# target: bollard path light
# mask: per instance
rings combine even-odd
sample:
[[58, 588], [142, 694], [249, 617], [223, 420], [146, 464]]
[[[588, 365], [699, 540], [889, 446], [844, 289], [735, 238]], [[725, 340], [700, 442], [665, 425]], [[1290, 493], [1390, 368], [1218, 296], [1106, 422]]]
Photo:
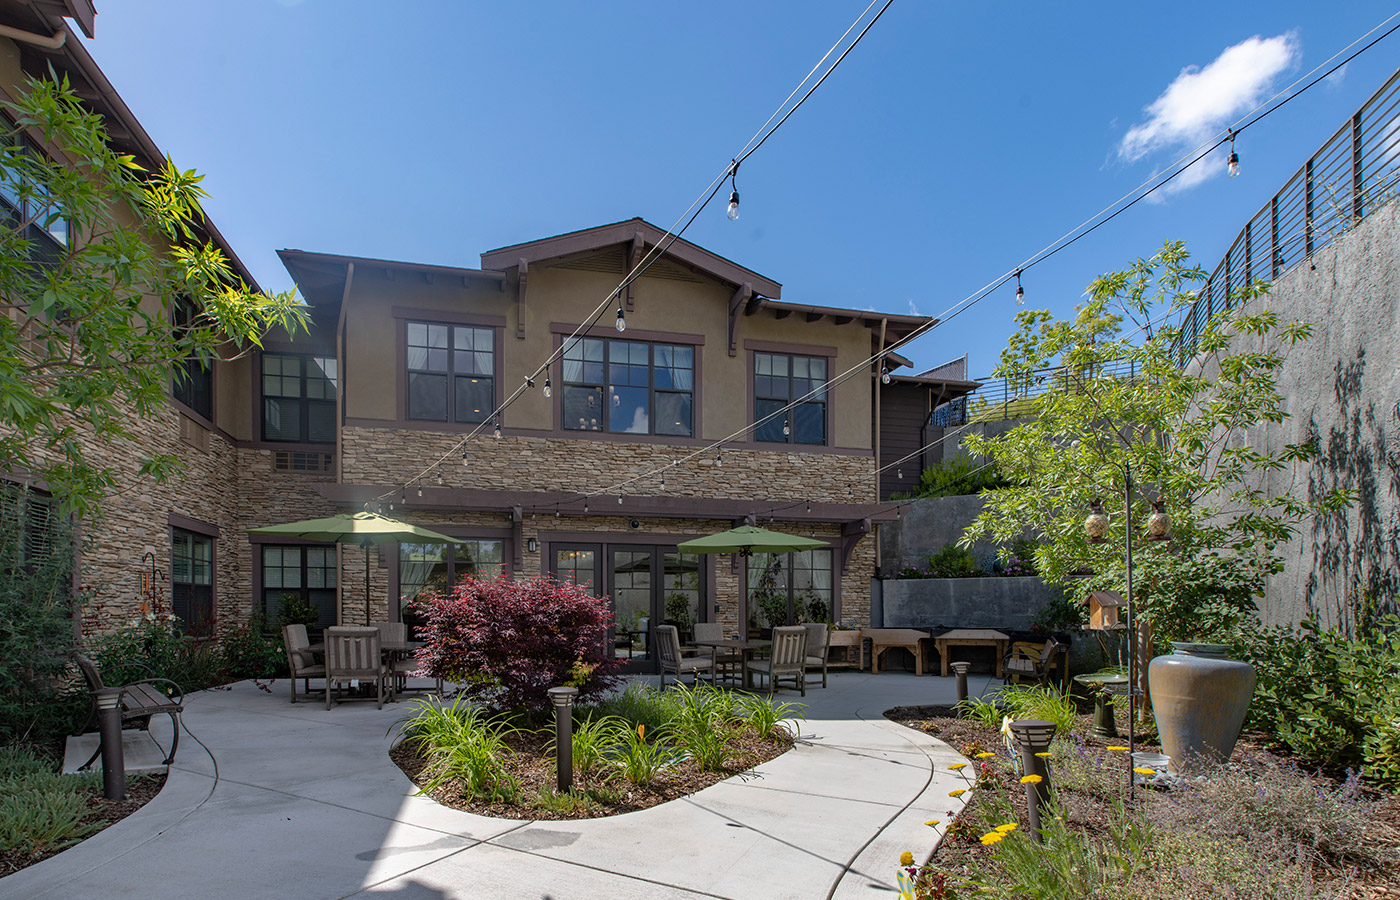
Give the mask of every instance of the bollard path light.
[[572, 787], [572, 707], [578, 692], [576, 688], [568, 687], [553, 687], [546, 691], [555, 708], [555, 730], [557, 778], [557, 791], [561, 793], [568, 792]]
[[1051, 794], [1050, 774], [1047, 757], [1039, 754], [1047, 754], [1057, 727], [1051, 722], [1039, 720], [1013, 721], [1010, 726], [1014, 742], [1021, 755], [1023, 773], [1031, 832], [1037, 841], [1043, 841], [1041, 830], [1041, 814], [1049, 805]]
[[122, 736], [121, 713], [119, 706], [122, 689], [118, 687], [104, 687], [93, 692], [98, 711], [98, 718], [105, 799], [124, 800], [126, 785]]
[[956, 685], [958, 704], [958, 717], [966, 715], [966, 703], [968, 699], [968, 691], [967, 676], [971, 663], [966, 661], [960, 661], [949, 664], [956, 676]]

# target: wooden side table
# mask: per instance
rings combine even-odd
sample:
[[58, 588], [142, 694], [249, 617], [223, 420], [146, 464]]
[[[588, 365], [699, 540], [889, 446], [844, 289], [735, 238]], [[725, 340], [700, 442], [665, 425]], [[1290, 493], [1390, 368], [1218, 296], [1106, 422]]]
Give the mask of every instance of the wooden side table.
[[949, 648], [955, 646], [988, 646], [993, 648], [996, 655], [996, 678], [1003, 678], [1003, 662], [1010, 640], [1009, 636], [998, 631], [987, 629], [954, 629], [937, 636], [934, 641], [940, 655], [942, 676], [947, 677], [949, 673]]
[[920, 676], [924, 675], [923, 654], [923, 644], [929, 637], [927, 633], [913, 629], [889, 628], [874, 628], [862, 630], [862, 635], [871, 640], [871, 674], [878, 674], [880, 655], [888, 649], [898, 647], [906, 649], [913, 653], [916, 664], [916, 674]]
[[859, 629], [828, 630], [828, 658], [833, 648], [842, 648], [844, 652], [840, 662], [828, 661], [828, 667], [834, 667], [838, 666], [855, 668], [859, 671], [865, 668], [863, 631]]

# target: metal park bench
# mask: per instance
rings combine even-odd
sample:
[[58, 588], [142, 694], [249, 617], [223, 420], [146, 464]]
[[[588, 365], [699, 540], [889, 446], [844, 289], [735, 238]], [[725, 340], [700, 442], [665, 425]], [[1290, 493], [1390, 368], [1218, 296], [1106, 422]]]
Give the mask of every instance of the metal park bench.
[[[180, 728], [179, 714], [183, 711], [183, 691], [178, 684], [168, 679], [150, 678], [119, 687], [121, 691], [119, 705], [123, 726], [134, 721], [145, 727], [153, 715], [170, 714], [174, 728], [172, 746], [162, 764], [168, 765], [172, 762], [178, 747]], [[83, 674], [94, 700], [89, 720], [82, 730], [84, 733], [94, 727], [98, 721], [97, 692], [106, 687], [94, 663], [85, 656], [75, 653], [75, 660]], [[79, 770], [84, 770], [91, 766], [101, 753], [102, 748], [100, 740], [98, 747]], [[169, 686], [174, 692], [172, 697], [159, 689], [160, 684]]]

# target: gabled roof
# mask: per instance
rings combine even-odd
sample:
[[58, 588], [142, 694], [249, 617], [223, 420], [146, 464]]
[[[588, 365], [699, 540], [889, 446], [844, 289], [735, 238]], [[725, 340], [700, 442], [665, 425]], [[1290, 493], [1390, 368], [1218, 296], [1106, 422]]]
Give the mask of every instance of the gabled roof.
[[389, 275], [400, 272], [416, 274], [429, 281], [435, 277], [463, 279], [464, 284], [472, 280], [500, 283], [506, 279], [505, 273], [467, 268], [289, 249], [283, 249], [276, 252], [309, 304], [314, 305], [340, 302], [344, 287], [348, 265], [355, 264], [356, 271], [379, 270]]
[[781, 284], [681, 238], [670, 241], [665, 230], [639, 217], [627, 220], [495, 249], [481, 254], [482, 269], [503, 269], [516, 267], [523, 258], [527, 264], [617, 245], [630, 244], [644, 252], [667, 241], [666, 255], [735, 288], [749, 284], [754, 294], [774, 299], [781, 296]]

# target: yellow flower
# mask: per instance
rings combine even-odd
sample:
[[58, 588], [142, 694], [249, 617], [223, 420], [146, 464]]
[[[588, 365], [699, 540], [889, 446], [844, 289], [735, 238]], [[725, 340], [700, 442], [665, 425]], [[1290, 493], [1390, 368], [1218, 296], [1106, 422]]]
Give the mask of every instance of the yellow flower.
[[989, 758], [995, 755], [994, 753], [984, 751], [976, 754], [976, 759], [984, 759]]
[[1007, 823], [997, 827], [995, 830], [1002, 833], [1007, 833], [1014, 831], [1018, 828], [1018, 823]]
[[1043, 780], [1042, 776], [1035, 774], [1029, 774], [1021, 778], [1020, 782], [1024, 784], [1037, 784], [1042, 782]]
[[1047, 758], [1051, 756], [1051, 753], [1047, 751], [1048, 752], [1038, 752], [1034, 754], [1036, 757]]
[[1125, 752], [1130, 750], [1129, 746], [1110, 745], [1105, 748], [1110, 751], [1114, 751]]
[[940, 820], [929, 820], [925, 824], [930, 827], [935, 827], [942, 823]]
[[953, 771], [958, 771], [965, 767], [967, 763], [959, 763], [948, 766], [949, 769]]
[[983, 845], [990, 846], [1000, 841], [1004, 838], [1003, 834], [997, 831], [993, 831], [981, 836], [980, 841]]
[[967, 791], [964, 789], [958, 789], [953, 791], [949, 792], [949, 796], [955, 798], [959, 797]]
[[1132, 771], [1139, 774], [1146, 775], [1153, 775], [1157, 774], [1157, 770], [1143, 767], [1134, 767]]
[[910, 866], [914, 865], [914, 857], [910, 851], [904, 851], [900, 858], [900, 864], [903, 866]]

